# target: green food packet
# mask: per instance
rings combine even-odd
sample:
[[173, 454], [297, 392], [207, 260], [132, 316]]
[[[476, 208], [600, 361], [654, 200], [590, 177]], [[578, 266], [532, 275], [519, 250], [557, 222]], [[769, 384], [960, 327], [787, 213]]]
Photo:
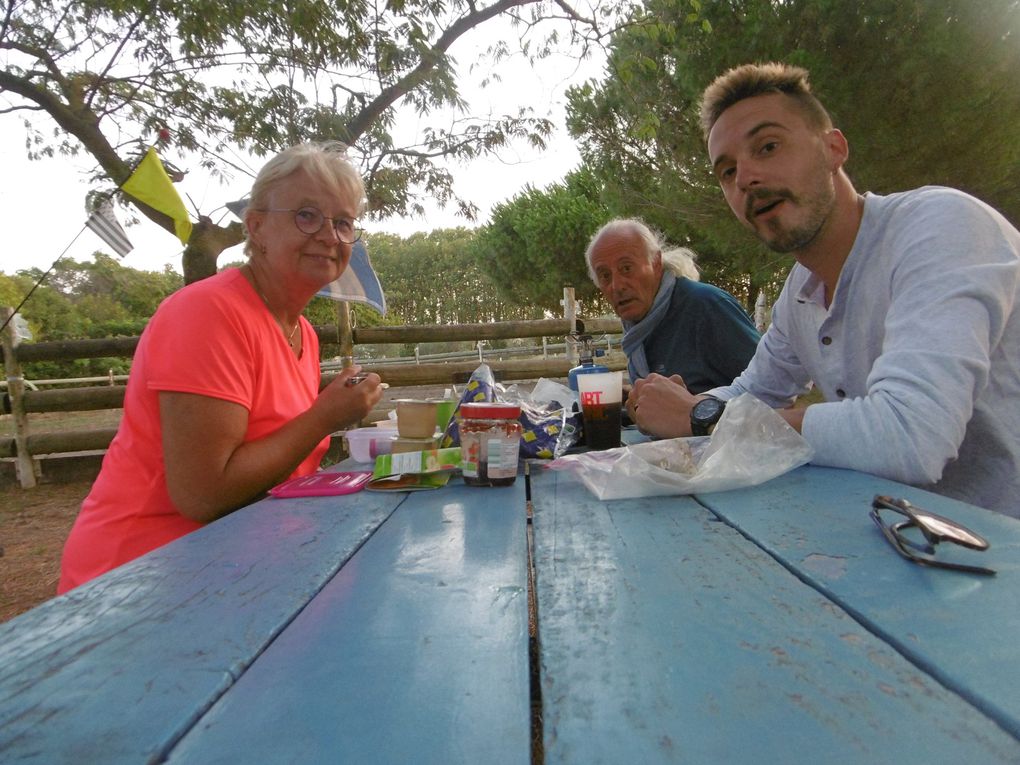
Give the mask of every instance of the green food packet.
[[438, 473], [458, 470], [461, 466], [461, 451], [459, 447], [426, 450], [426, 451], [379, 455], [376, 459], [372, 480], [403, 474], [421, 474]]
[[461, 451], [459, 447], [423, 451], [381, 455], [377, 456], [371, 481], [366, 485], [365, 489], [381, 491], [403, 491], [438, 488], [445, 486], [453, 472], [461, 467]]

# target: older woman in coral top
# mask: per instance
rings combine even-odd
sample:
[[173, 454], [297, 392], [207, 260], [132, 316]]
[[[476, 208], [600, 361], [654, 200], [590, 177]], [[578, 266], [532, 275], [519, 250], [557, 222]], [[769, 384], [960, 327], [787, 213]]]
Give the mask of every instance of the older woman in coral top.
[[345, 384], [359, 369], [347, 369], [320, 393], [319, 346], [315, 331], [301, 313], [320, 288], [338, 278], [349, 263], [365, 196], [362, 180], [337, 144], [304, 144], [287, 149], [267, 163], [255, 181], [245, 215], [247, 263], [181, 289], [163, 302], [140, 338], [127, 386], [122, 423], [66, 543], [58, 592], [64, 592], [246, 505], [285, 478], [315, 472], [328, 446], [330, 433], [362, 420], [383, 394], [378, 375], [370, 374], [358, 385]]

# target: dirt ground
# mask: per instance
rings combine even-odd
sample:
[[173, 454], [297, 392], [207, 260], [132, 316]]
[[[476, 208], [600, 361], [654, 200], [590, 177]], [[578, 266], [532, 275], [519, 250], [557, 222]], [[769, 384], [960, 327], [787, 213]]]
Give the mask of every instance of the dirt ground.
[[64, 484], [43, 484], [28, 490], [12, 485], [0, 485], [0, 622], [5, 621], [55, 596], [59, 572], [61, 551], [79, 508], [91, 485], [90, 480]]

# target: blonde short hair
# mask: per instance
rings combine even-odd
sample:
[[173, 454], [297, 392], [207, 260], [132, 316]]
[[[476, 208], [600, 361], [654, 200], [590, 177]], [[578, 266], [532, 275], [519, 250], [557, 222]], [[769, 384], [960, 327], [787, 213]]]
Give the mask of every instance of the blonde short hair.
[[775, 62], [759, 64], [748, 64], [730, 69], [715, 79], [704, 91], [700, 108], [700, 122], [706, 142], [712, 128], [723, 112], [740, 101], [757, 96], [778, 93], [788, 96], [794, 100], [809, 125], [820, 130], [831, 130], [833, 126], [830, 116], [812, 91], [808, 79], [808, 71], [800, 67]]
[[[366, 192], [361, 175], [348, 158], [346, 145], [339, 141], [302, 143], [292, 146], [273, 157], [259, 172], [253, 184], [244, 214], [246, 224], [249, 215], [267, 206], [273, 190], [281, 183], [295, 173], [303, 171], [323, 184], [339, 197], [352, 201], [357, 215], [361, 216], [366, 206]], [[253, 255], [251, 239], [245, 241], [245, 254], [249, 257]]]

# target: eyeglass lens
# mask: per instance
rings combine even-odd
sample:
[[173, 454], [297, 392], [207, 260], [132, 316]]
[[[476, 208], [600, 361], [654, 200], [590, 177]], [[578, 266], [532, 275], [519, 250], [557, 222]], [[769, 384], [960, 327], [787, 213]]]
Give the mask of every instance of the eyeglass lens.
[[935, 544], [944, 539], [974, 549], [983, 550], [988, 548], [988, 542], [982, 537], [959, 523], [916, 506], [904, 499], [895, 499], [877, 494], [873, 500], [872, 507], [889, 509], [911, 518], [921, 530], [930, 543]]
[[[899, 500], [879, 495], [873, 499], [870, 515], [889, 543], [901, 556], [921, 565], [984, 575], [995, 575], [996, 571], [984, 567], [961, 564], [936, 559], [934, 546], [941, 541], [947, 541], [980, 551], [988, 549], [988, 542], [962, 525], [915, 506], [905, 500]], [[908, 518], [889, 525], [878, 512], [883, 509], [891, 510]], [[904, 532], [915, 527], [930, 544], [925, 545], [909, 539]]]
[[321, 211], [313, 207], [304, 207], [295, 211], [294, 221], [298, 229], [307, 235], [313, 235], [319, 232], [327, 219], [330, 221], [338, 238], [341, 242], [352, 244], [360, 239], [361, 231], [355, 227], [353, 221], [343, 218], [328, 219]]

